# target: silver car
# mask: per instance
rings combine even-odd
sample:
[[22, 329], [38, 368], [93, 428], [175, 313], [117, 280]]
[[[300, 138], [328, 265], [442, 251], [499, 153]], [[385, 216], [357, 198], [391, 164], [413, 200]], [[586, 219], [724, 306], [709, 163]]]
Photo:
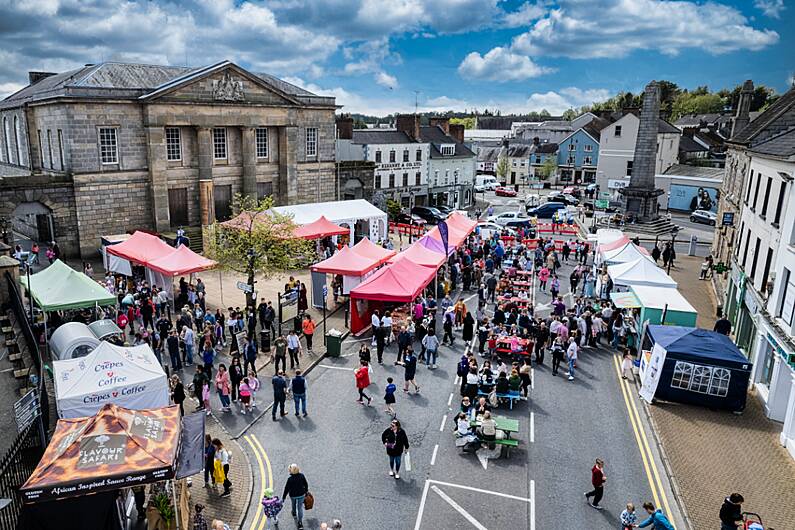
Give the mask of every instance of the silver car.
[[716, 226], [717, 215], [713, 212], [708, 210], [696, 210], [691, 213], [690, 217], [690, 221], [694, 223], [698, 223], [707, 224], [711, 226]]

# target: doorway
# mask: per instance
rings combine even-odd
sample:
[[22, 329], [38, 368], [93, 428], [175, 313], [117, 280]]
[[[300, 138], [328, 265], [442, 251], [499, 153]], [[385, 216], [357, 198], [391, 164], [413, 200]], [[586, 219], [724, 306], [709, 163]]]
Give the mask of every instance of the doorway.
[[25, 202], [18, 205], [12, 213], [13, 230], [22, 235], [26, 238], [35, 241], [45, 244], [54, 240], [54, 229], [52, 212], [50, 208], [40, 202], [37, 201], [33, 202]]
[[188, 215], [187, 194], [187, 188], [173, 188], [168, 190], [168, 199], [170, 223], [172, 227], [187, 226], [189, 221]]
[[232, 214], [232, 185], [215, 185], [213, 191], [216, 220], [220, 222], [225, 221], [230, 219]]

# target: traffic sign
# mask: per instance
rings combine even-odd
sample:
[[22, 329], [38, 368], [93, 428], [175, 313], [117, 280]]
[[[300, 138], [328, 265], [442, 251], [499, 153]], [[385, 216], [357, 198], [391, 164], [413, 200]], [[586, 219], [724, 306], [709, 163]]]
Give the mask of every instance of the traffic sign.
[[254, 287], [253, 286], [241, 281], [237, 281], [237, 288], [246, 293], [253, 292]]
[[40, 414], [40, 402], [36, 390], [32, 389], [14, 404], [15, 417], [18, 428], [18, 432], [24, 431]]

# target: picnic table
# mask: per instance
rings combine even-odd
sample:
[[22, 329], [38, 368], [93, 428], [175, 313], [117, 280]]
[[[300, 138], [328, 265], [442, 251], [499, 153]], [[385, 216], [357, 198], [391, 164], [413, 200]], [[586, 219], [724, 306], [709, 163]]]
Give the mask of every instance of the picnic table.
[[532, 276], [533, 274], [533, 272], [532, 271], [522, 270], [517, 270], [516, 273], [517, 275], [524, 276]]
[[515, 287], [521, 287], [528, 288], [532, 286], [532, 284], [530, 281], [516, 280], [511, 280], [511, 285]]
[[528, 298], [513, 297], [505, 296], [498, 296], [497, 298], [498, 302], [505, 303], [513, 303], [517, 305], [523, 305], [525, 306], [530, 304], [531, 300]]
[[503, 337], [498, 337], [496, 349], [497, 353], [523, 355], [529, 355], [533, 347], [534, 343], [531, 339], [517, 337], [518, 346], [522, 349], [516, 352], [512, 350], [513, 336], [505, 336]]
[[[519, 432], [519, 420], [508, 418], [501, 416], [494, 416], [493, 418], [496, 424], [496, 428], [506, 433], [506, 437], [510, 440], [510, 434]], [[469, 422], [471, 427], [481, 427], [482, 421], [477, 419], [473, 419]]]

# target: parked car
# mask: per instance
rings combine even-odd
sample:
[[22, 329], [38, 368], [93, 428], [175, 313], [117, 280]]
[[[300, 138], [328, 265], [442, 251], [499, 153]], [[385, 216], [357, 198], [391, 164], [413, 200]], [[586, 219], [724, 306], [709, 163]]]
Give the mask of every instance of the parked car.
[[513, 229], [502, 226], [493, 222], [487, 222], [481, 222], [477, 225], [480, 230], [483, 237], [487, 238], [491, 237], [492, 233], [496, 232], [501, 234], [505, 231], [507, 231], [507, 234], [515, 237], [516, 233]]
[[424, 206], [416, 206], [411, 209], [411, 214], [416, 215], [423, 219], [427, 222], [433, 224], [437, 224], [442, 221], [446, 219], [447, 216], [434, 207]]
[[446, 216], [450, 214], [454, 211], [454, 207], [443, 205], [441, 206], [439, 205], [434, 206], [434, 207]]
[[497, 180], [494, 176], [488, 175], [476, 175], [475, 182], [475, 192], [483, 192], [491, 190], [495, 190], [499, 184]]
[[517, 193], [515, 189], [510, 187], [502, 186], [496, 187], [495, 194], [498, 196], [512, 197], [516, 197]]
[[419, 226], [424, 226], [427, 222], [419, 216], [407, 213], [399, 213], [395, 219], [395, 222], [402, 224], [411, 224]]
[[516, 219], [518, 220], [508, 221], [505, 226], [513, 230], [517, 229], [520, 227], [524, 229], [526, 238], [535, 239], [537, 236], [537, 231], [531, 219]]
[[547, 196], [547, 201], [561, 202], [567, 205], [577, 206], [579, 204], [579, 200], [571, 194], [554, 191]]
[[696, 210], [691, 213], [690, 217], [690, 221], [694, 223], [698, 223], [707, 224], [711, 226], [716, 226], [717, 215], [713, 212], [708, 210]]
[[561, 202], [547, 202], [535, 208], [527, 209], [527, 215], [531, 217], [535, 217], [543, 219], [551, 219], [558, 210], [567, 208], [565, 204]]
[[521, 220], [522, 221], [529, 220], [527, 216], [518, 211], [512, 211], [508, 212], [504, 212], [487, 218], [487, 221], [494, 223], [501, 226], [505, 226], [508, 222], [513, 221]]

